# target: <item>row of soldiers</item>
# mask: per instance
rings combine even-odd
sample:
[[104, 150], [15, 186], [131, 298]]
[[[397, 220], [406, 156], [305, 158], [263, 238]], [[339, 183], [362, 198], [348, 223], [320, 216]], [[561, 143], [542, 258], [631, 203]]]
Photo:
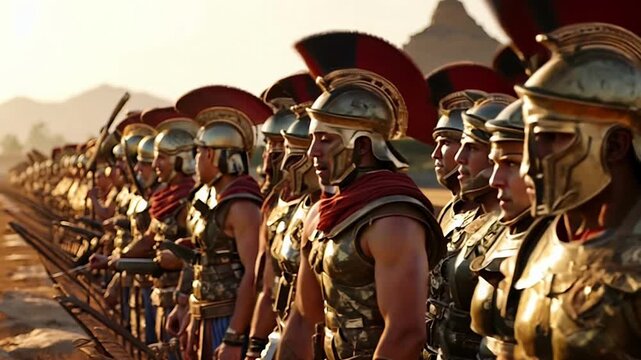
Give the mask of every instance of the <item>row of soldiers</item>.
[[[604, 23], [582, 23], [562, 27], [541, 37], [553, 55], [513, 92], [512, 83], [488, 67], [455, 63], [429, 75], [427, 81], [404, 53], [379, 38], [359, 33], [329, 33], [308, 37], [295, 45], [310, 71], [279, 80], [259, 98], [236, 88], [212, 85], [188, 92], [171, 107], [131, 114], [118, 127], [120, 142], [109, 148], [107, 140], [88, 149], [110, 148], [116, 160], [94, 170], [92, 188], [79, 155], [66, 156], [24, 184], [40, 190], [44, 201], [76, 215], [88, 208], [113, 234], [90, 260], [94, 268], [110, 267], [128, 279], [145, 287], [145, 317], [148, 343], [178, 338], [185, 358], [212, 359], [270, 358], [277, 347], [278, 359], [507, 359], [516, 358], [567, 359], [627, 359], [641, 357], [641, 297], [641, 249], [639, 219], [641, 188], [641, 38], [624, 28]], [[431, 203], [406, 173], [409, 163], [390, 141], [406, 136], [435, 145], [432, 156], [439, 182], [454, 195], [437, 218]], [[255, 145], [254, 128], [259, 125], [266, 143], [263, 159], [265, 177], [262, 188], [249, 174], [249, 157]], [[429, 100], [437, 97], [438, 115]]]

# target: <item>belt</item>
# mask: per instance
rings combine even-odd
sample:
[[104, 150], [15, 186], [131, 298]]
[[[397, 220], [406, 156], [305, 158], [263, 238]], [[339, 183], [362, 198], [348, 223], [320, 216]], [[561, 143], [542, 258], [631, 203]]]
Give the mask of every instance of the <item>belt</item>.
[[190, 297], [190, 312], [193, 317], [197, 319], [205, 319], [225, 317], [233, 315], [235, 304], [235, 299], [224, 300], [212, 302], [202, 302], [195, 298], [193, 294]]

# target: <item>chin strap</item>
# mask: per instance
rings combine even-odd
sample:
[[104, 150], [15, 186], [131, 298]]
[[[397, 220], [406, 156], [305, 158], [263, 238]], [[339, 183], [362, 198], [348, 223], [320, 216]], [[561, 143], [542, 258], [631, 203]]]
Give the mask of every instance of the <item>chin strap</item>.
[[511, 227], [515, 225], [521, 221], [529, 217], [531, 217], [531, 211], [529, 207], [528, 207], [514, 218], [510, 220], [502, 220], [504, 219], [499, 220], [499, 222], [502, 226]]

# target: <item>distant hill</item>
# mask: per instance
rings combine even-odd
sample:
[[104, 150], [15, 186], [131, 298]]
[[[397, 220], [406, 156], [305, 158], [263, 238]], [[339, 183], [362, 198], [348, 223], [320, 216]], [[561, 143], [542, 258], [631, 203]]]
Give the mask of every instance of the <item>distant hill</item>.
[[431, 24], [422, 31], [411, 36], [407, 44], [402, 47], [417, 64], [423, 73], [427, 74], [439, 67], [455, 61], [472, 61], [491, 66], [494, 55], [501, 45], [498, 41], [489, 36], [467, 13], [462, 4], [457, 0], [441, 0], [433, 14]]
[[[68, 142], [76, 142], [86, 140], [89, 136], [96, 135], [100, 128], [107, 119], [113, 108], [126, 89], [107, 85], [101, 85], [61, 102], [41, 102], [23, 97], [19, 97], [0, 104], [0, 123], [3, 130], [0, 135], [14, 134], [24, 140], [32, 126], [39, 122], [45, 122], [52, 133], [61, 134]], [[131, 98], [122, 113], [123, 115], [127, 110], [146, 109], [154, 107], [171, 105], [171, 101], [141, 92], [131, 92]]]

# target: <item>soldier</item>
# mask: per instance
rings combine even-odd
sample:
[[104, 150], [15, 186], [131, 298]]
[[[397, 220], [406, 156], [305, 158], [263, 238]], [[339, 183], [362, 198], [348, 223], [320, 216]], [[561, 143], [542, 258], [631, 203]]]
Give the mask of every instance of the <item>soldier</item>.
[[564, 27], [539, 38], [552, 52], [552, 58], [516, 90], [524, 98], [525, 148], [521, 172], [526, 175], [529, 195], [533, 195], [533, 211], [536, 216], [549, 216], [548, 220], [537, 222], [527, 234], [517, 255], [506, 261], [506, 280], [501, 286], [508, 299], [499, 306], [509, 322], [513, 313], [517, 358], [571, 359], [624, 359], [641, 357], [639, 324], [641, 320], [641, 275], [639, 220], [641, 192], [639, 131], [641, 100], [641, 38], [622, 28], [604, 23], [586, 23]]
[[[276, 348], [279, 334], [283, 329], [288, 316], [293, 297], [299, 263], [300, 239], [304, 218], [311, 207], [320, 197], [318, 179], [314, 172], [311, 160], [305, 155], [311, 141], [308, 130], [310, 120], [304, 109], [321, 93], [309, 73], [301, 73], [280, 80], [265, 93], [265, 99], [275, 96], [291, 98], [297, 119], [287, 128], [280, 131], [285, 140], [285, 154], [279, 167], [284, 174], [283, 180], [286, 184], [277, 205], [266, 217], [267, 236], [261, 239], [259, 254], [266, 253], [266, 261], [262, 268], [262, 290], [258, 295], [251, 328], [247, 358], [259, 358], [270, 337], [269, 355], [271, 359]], [[279, 330], [270, 336], [276, 325]]]
[[522, 116], [522, 102], [519, 100], [509, 105], [493, 120], [487, 122], [486, 128], [492, 133], [490, 158], [494, 164], [493, 171], [489, 185], [498, 190], [500, 212], [497, 224], [489, 223], [470, 237], [472, 241], [482, 242], [487, 251], [470, 262], [470, 269], [479, 277], [471, 303], [471, 328], [477, 333], [484, 336], [478, 358], [483, 359], [505, 358], [509, 359], [514, 357], [514, 337], [512, 323], [501, 318], [497, 305], [498, 299], [503, 294], [496, 289], [503, 277], [500, 272], [500, 267], [504, 260], [516, 253], [525, 234], [533, 220], [530, 213], [530, 204], [524, 180], [519, 173], [523, 152], [524, 126]]
[[268, 213], [277, 202], [283, 186], [282, 179], [281, 163], [284, 156], [284, 140], [281, 134], [281, 130], [287, 129], [296, 119], [295, 114], [289, 109], [294, 104], [291, 98], [280, 88], [277, 82], [262, 93], [261, 97], [264, 102], [271, 106], [276, 112], [261, 126], [261, 132], [264, 136], [265, 146], [262, 156], [262, 163], [261, 168], [265, 177], [261, 186], [261, 190], [265, 197], [266, 212]]
[[143, 262], [133, 260], [121, 259], [116, 266], [120, 270], [125, 270], [131, 273], [154, 274], [152, 300], [157, 312], [156, 327], [157, 338], [161, 341], [168, 341], [170, 336], [165, 332], [165, 323], [167, 316], [174, 306], [174, 295], [182, 266], [181, 262], [159, 245], [166, 241], [173, 242], [187, 235], [188, 198], [194, 187], [195, 183], [192, 177], [195, 172], [194, 147], [194, 140], [198, 127], [197, 123], [172, 108], [161, 108], [148, 111], [147, 117], [156, 118], [158, 134], [154, 137], [154, 159], [152, 165], [156, 173], [160, 186], [150, 195], [149, 206], [150, 224], [141, 240], [130, 245], [127, 257], [145, 257], [152, 250], [156, 258]]
[[492, 166], [488, 158], [490, 150], [489, 140], [490, 134], [485, 125], [488, 120], [492, 120], [508, 105], [516, 99], [508, 95], [494, 93], [476, 101], [472, 107], [463, 113], [464, 130], [460, 148], [455, 157], [459, 167], [459, 178], [461, 186], [461, 194], [466, 200], [476, 203], [478, 207], [470, 212], [471, 222], [458, 234], [450, 239], [447, 245], [448, 254], [436, 267], [432, 275], [430, 296], [428, 306], [428, 324], [430, 333], [428, 347], [430, 353], [448, 359], [474, 359], [479, 349], [480, 337], [471, 331], [469, 312], [472, 294], [477, 278], [469, 271], [469, 262], [477, 256], [482, 255], [485, 251], [486, 242], [469, 237], [477, 232], [489, 231], [498, 225], [498, 203], [496, 190], [489, 187], [489, 178], [492, 172]]
[[448, 64], [438, 69], [429, 74], [426, 79], [433, 105], [438, 105], [438, 110], [440, 117], [432, 133], [436, 145], [431, 155], [434, 161], [437, 180], [440, 184], [452, 192], [453, 198], [444, 206], [439, 215], [438, 219], [446, 239], [450, 242], [457, 243], [456, 238], [460, 237], [463, 229], [474, 219], [474, 210], [479, 206], [474, 202], [461, 196], [458, 170], [459, 164], [455, 161], [455, 156], [461, 146], [461, 139], [463, 131], [463, 123], [462, 114], [474, 104], [474, 102], [493, 92], [511, 94], [513, 85], [491, 68], [478, 64], [466, 62]]
[[[130, 202], [127, 214], [130, 220], [130, 225], [132, 242], [122, 249], [120, 257], [125, 258], [146, 257], [154, 255], [143, 253], [136, 254], [132, 249], [138, 241], [142, 241], [145, 233], [146, 233], [151, 222], [151, 217], [149, 213], [149, 199], [158, 186], [157, 177], [152, 165], [154, 157], [154, 143], [155, 135], [147, 135], [140, 140], [137, 147], [137, 160], [134, 169], [137, 183], [140, 188], [132, 198]], [[134, 286], [140, 287], [141, 291], [141, 296], [143, 301], [145, 325], [144, 331], [146, 344], [151, 344], [158, 341], [156, 333], [156, 310], [151, 301], [151, 295], [153, 282], [148, 275], [136, 275], [134, 278]]]
[[369, 35], [354, 33], [331, 33], [309, 37], [295, 45], [324, 91], [308, 110], [311, 119], [310, 132], [314, 136], [308, 153], [312, 160], [322, 185], [338, 185], [340, 192], [332, 197], [321, 200], [306, 220], [305, 231], [302, 248], [295, 303], [296, 307], [290, 316], [279, 349], [279, 359], [312, 358], [311, 336], [315, 322], [323, 324], [316, 336], [315, 357], [325, 359], [418, 358], [425, 338], [424, 305], [427, 298], [428, 269], [438, 261], [443, 242], [439, 227], [431, 213], [432, 205], [408, 176], [398, 171], [408, 166], [404, 159], [388, 144], [390, 140], [404, 135], [409, 123], [418, 125], [409, 129], [424, 133], [435, 124], [418, 122], [430, 117], [426, 102], [427, 88], [420, 72], [406, 55], [385, 41]]
[[222, 86], [210, 86], [191, 91], [178, 100], [176, 108], [192, 117], [202, 124], [195, 142], [197, 149], [197, 172], [200, 182], [215, 188], [216, 197], [215, 204], [194, 204], [200, 215], [200, 222], [196, 225], [192, 239], [199, 249], [194, 268], [193, 292], [190, 298], [191, 322], [188, 331], [188, 351], [198, 350], [197, 359], [221, 358], [226, 359], [241, 359], [243, 350], [247, 345], [247, 336], [254, 304], [254, 269], [258, 248], [258, 235], [260, 223], [260, 207], [263, 201], [258, 183], [249, 176], [249, 155], [254, 148], [255, 138], [254, 127], [264, 122], [272, 113], [268, 106], [255, 96], [239, 89]]

